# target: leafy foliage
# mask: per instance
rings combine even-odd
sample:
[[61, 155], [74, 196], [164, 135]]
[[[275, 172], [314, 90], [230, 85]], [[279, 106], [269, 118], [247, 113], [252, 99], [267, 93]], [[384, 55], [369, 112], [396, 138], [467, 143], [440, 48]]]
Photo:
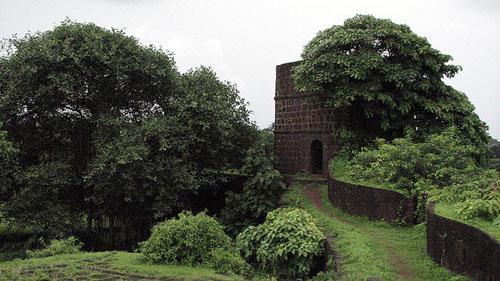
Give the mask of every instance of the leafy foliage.
[[313, 262], [313, 258], [323, 253], [324, 238], [323, 234], [316, 225], [314, 220], [310, 214], [303, 210], [295, 208], [281, 208], [268, 213], [266, 220], [263, 224], [256, 226], [250, 226], [237, 236], [237, 244], [246, 259], [254, 262], [264, 270], [285, 279], [295, 280], [306, 277], [309, 273]]
[[7, 132], [2, 130], [3, 128], [2, 122], [0, 120], [0, 199], [7, 196], [19, 179], [17, 158], [18, 150], [14, 146], [12, 142], [7, 139]]
[[378, 139], [373, 149], [366, 148], [356, 154], [348, 164], [346, 175], [352, 179], [365, 180], [379, 184], [383, 184], [407, 194], [427, 192], [432, 200], [455, 203], [459, 213], [464, 219], [480, 217], [490, 219], [500, 214], [500, 192], [498, 188], [500, 177], [496, 171], [490, 170], [477, 166], [474, 156], [476, 151], [472, 145], [463, 144], [458, 136], [459, 132], [456, 128], [450, 128], [440, 134], [429, 135], [424, 142], [415, 142], [409, 137], [395, 139], [389, 143], [382, 139]]
[[367, 15], [358, 15], [345, 21], [343, 25], [331, 27], [318, 33], [306, 46], [302, 54], [303, 61], [294, 69], [295, 82], [301, 90], [313, 91], [320, 95], [328, 96], [330, 105], [340, 120], [335, 136], [346, 147], [358, 148], [379, 137], [391, 140], [409, 134], [421, 139], [427, 135], [438, 132], [453, 125], [461, 131], [461, 138], [478, 149], [478, 158], [483, 155], [488, 138], [486, 126], [474, 112], [474, 107], [464, 94], [445, 84], [442, 79], [446, 77], [451, 78], [462, 68], [449, 63], [453, 58], [432, 48], [427, 39], [412, 32], [408, 26], [394, 23], [386, 19], [380, 19]]
[[36, 250], [28, 250], [26, 255], [30, 258], [41, 258], [58, 255], [67, 254], [75, 254], [80, 252], [82, 244], [77, 238], [71, 236], [65, 239], [57, 240], [52, 240], [48, 246], [42, 249]]
[[280, 199], [286, 188], [285, 184], [283, 183], [281, 174], [273, 168], [273, 159], [272, 152], [273, 148], [272, 137], [272, 133], [265, 131], [261, 131], [261, 135], [259, 141], [249, 149], [247, 150], [244, 164], [240, 170], [241, 174], [250, 176], [245, 183], [243, 193], [228, 192], [226, 195], [226, 205], [222, 212], [222, 218], [228, 230], [231, 234], [236, 235], [242, 230], [250, 225], [258, 224], [263, 222], [268, 212], [272, 211], [278, 207]]
[[[7, 55], [0, 58], [0, 117], [17, 152], [21, 178], [19, 184], [5, 185], [2, 201], [6, 202], [7, 215], [19, 224], [36, 222], [36, 231], [62, 236], [69, 230], [79, 228], [81, 218], [90, 213], [94, 216], [154, 216], [159, 219], [171, 216], [183, 209], [191, 209], [190, 201], [201, 189], [216, 186], [225, 170], [240, 167], [244, 153], [255, 139], [257, 130], [247, 117], [249, 113], [235, 86], [220, 80], [210, 68], [201, 67], [180, 75], [171, 54], [151, 46], [146, 47], [120, 30], [108, 30], [92, 24], [75, 23], [68, 20], [51, 30], [5, 41]], [[7, 181], [8, 177], [2, 174], [1, 181]]]
[[244, 260], [238, 252], [233, 250], [229, 251], [221, 248], [217, 248], [209, 252], [208, 257], [204, 260], [203, 265], [209, 268], [214, 269], [216, 273], [233, 274], [244, 274], [250, 271], [250, 265]]
[[151, 237], [140, 245], [140, 251], [146, 260], [151, 263], [181, 264], [188, 265], [205, 265], [212, 266], [217, 270], [223, 272], [233, 272], [237, 273], [246, 268], [245, 263], [237, 252], [231, 240], [224, 232], [223, 226], [215, 219], [203, 213], [193, 215], [188, 212], [179, 213], [179, 218], [167, 220], [155, 226], [153, 229]]
[[469, 220], [478, 218], [488, 220], [494, 219], [500, 217], [500, 177], [497, 171], [493, 170], [483, 170], [478, 172], [466, 179], [461, 175], [463, 180], [444, 189], [442, 191], [434, 190], [430, 192], [431, 197], [438, 201], [454, 203], [458, 214], [461, 219]]
[[241, 166], [246, 151], [255, 141], [258, 137], [258, 131], [255, 125], [249, 119], [249, 111], [246, 107], [246, 102], [239, 96], [239, 92], [234, 84], [220, 80], [212, 69], [203, 66], [190, 70], [182, 75], [180, 83], [184, 96], [177, 105], [179, 111], [178, 115], [183, 129], [189, 131], [190, 151], [189, 158], [200, 167], [216, 169]]
[[92, 192], [91, 199], [97, 210], [101, 210], [106, 214], [126, 213], [141, 214], [154, 214], [158, 217], [164, 217], [183, 207], [183, 203], [189, 200], [189, 192], [195, 190], [200, 186], [203, 175], [199, 180], [193, 163], [183, 158], [189, 154], [187, 139], [188, 132], [177, 126], [176, 118], [160, 117], [150, 117], [140, 125], [131, 124], [118, 120], [112, 120], [100, 123], [97, 134], [99, 134], [95, 159], [91, 164], [89, 173], [85, 179], [85, 183]]
[[46, 236], [51, 237], [61, 237], [69, 233], [76, 228], [83, 227], [82, 210], [78, 209], [78, 205], [72, 205], [65, 195], [75, 192], [73, 178], [68, 164], [57, 161], [53, 162], [44, 162], [37, 165], [24, 169], [24, 173], [22, 181], [22, 187], [11, 196], [4, 206], [4, 210], [7, 221], [10, 221], [14, 225], [27, 226], [37, 232], [43, 231]]

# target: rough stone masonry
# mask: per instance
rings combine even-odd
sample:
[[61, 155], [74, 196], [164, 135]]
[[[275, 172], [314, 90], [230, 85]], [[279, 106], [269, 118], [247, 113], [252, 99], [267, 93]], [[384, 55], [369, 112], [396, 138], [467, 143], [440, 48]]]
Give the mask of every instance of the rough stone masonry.
[[275, 147], [276, 167], [283, 175], [290, 175], [303, 172], [318, 174], [328, 178], [328, 160], [332, 158], [338, 149], [338, 145], [333, 142], [332, 135], [334, 127], [334, 115], [325, 107], [325, 98], [310, 93], [297, 91], [294, 86], [292, 75], [292, 69], [299, 62], [292, 62], [276, 66], [275, 114], [274, 143]]

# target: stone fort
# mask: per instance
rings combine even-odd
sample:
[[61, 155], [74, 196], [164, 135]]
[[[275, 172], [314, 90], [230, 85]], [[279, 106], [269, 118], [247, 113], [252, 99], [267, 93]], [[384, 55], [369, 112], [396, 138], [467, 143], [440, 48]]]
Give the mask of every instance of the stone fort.
[[321, 175], [327, 178], [328, 174], [328, 162], [338, 150], [338, 145], [334, 144], [332, 137], [334, 126], [334, 117], [330, 110], [328, 110], [325, 104], [325, 98], [311, 93], [297, 91], [294, 86], [292, 75], [292, 69], [299, 62], [292, 62], [276, 66], [275, 110], [274, 147], [276, 162], [276, 167], [283, 175], [292, 175], [301, 172]]

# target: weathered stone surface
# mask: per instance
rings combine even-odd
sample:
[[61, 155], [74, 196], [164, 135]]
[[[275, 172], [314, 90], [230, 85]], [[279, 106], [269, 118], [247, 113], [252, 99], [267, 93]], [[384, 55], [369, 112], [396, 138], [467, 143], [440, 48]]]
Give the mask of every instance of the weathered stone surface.
[[354, 215], [363, 216], [373, 220], [383, 220], [389, 222], [403, 222], [406, 224], [412, 224], [416, 223], [417, 198], [406, 197], [399, 193], [394, 191], [367, 187], [363, 186], [350, 184], [333, 179], [329, 179], [329, 184], [328, 197], [334, 206]]
[[457, 273], [466, 275], [477, 281], [495, 281], [500, 280], [500, 245], [499, 241], [478, 229], [472, 226], [440, 216], [434, 213], [434, 204], [430, 203], [427, 209], [427, 251], [429, 256], [437, 263]]
[[322, 165], [322, 173], [325, 177], [328, 176], [328, 162], [339, 148], [332, 140], [332, 134], [334, 126], [334, 117], [330, 110], [325, 106], [325, 99], [318, 96], [307, 93], [297, 91], [294, 87], [292, 76], [292, 69], [298, 62], [292, 62], [276, 66], [275, 118], [274, 142], [275, 146], [276, 168], [283, 174], [295, 174], [299, 172], [312, 172], [312, 168], [311, 145], [314, 140], [319, 140], [323, 146]]

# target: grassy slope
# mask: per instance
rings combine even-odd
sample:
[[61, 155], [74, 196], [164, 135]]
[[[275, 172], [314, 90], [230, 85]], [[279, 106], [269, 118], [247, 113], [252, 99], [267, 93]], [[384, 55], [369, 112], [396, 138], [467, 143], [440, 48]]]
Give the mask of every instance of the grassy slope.
[[[365, 280], [369, 277], [377, 277], [383, 280], [469, 280], [464, 277], [458, 276], [451, 273], [444, 268], [437, 266], [426, 254], [424, 226], [408, 227], [398, 227], [380, 222], [373, 222], [346, 214], [332, 207], [327, 198], [325, 185], [320, 187], [325, 211], [318, 210], [303, 192], [301, 186], [294, 184], [284, 200], [293, 205], [297, 205], [307, 210], [316, 218], [326, 233], [334, 237], [334, 248], [341, 257], [340, 268], [341, 272], [340, 280]], [[403, 262], [409, 266], [408, 271], [411, 275], [406, 278], [401, 278], [393, 262]], [[404, 258], [404, 261], [391, 260], [391, 253]]]
[[360, 185], [369, 187], [394, 191], [400, 193], [404, 195], [409, 195], [402, 191], [395, 188], [391, 188], [390, 186], [362, 180], [354, 180], [347, 175], [347, 169], [346, 171], [347, 162], [342, 159], [336, 159], [331, 162], [329, 168], [331, 176], [337, 180], [356, 185]]
[[493, 222], [480, 219], [476, 219], [466, 220], [461, 219], [456, 210], [451, 204], [441, 202], [435, 205], [435, 210], [436, 214], [451, 219], [470, 225], [476, 227], [486, 233], [500, 241], [500, 224], [495, 225]]
[[[59, 279], [79, 277], [85, 277], [85, 280], [90, 280], [110, 278], [113, 280], [184, 280], [215, 280], [228, 281], [243, 280], [243, 278], [238, 276], [227, 276], [216, 274], [213, 270], [200, 267], [177, 266], [167, 265], [150, 265], [143, 263], [140, 259], [140, 255], [136, 253], [116, 252], [101, 252], [97, 253], [87, 253], [68, 255], [62, 255], [39, 259], [18, 260], [9, 262], [0, 263], [0, 281], [23, 280], [40, 280], [49, 277], [51, 280], [55, 278]], [[31, 272], [27, 276], [26, 272]]]

